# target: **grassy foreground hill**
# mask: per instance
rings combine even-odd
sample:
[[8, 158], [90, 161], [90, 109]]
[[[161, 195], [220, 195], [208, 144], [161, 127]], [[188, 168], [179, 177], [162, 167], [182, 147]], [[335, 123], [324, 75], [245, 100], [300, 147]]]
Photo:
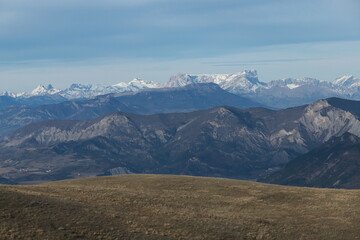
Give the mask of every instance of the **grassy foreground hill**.
[[120, 176], [94, 178], [56, 182], [33, 186], [0, 186], [0, 239], [7, 239], [360, 239], [360, 190], [323, 189], [290, 187], [235, 180], [183, 176], [157, 175], [126, 175]]

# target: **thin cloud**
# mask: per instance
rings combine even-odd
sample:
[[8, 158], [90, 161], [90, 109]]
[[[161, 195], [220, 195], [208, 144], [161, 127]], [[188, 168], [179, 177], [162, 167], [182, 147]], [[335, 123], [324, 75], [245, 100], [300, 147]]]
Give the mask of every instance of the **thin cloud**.
[[320, 60], [320, 58], [289, 58], [287, 59], [267, 59], [257, 60], [237, 61], [215, 61], [203, 62], [203, 64], [207, 64], [215, 66], [249, 66], [261, 64], [274, 63], [294, 62], [302, 62], [316, 60]]
[[[312, 73], [323, 67], [325, 75], [338, 75], [337, 72], [349, 72], [357, 58], [350, 59], [350, 55], [359, 55], [359, 45], [349, 43], [360, 41], [360, 17], [358, 0], [305, 0], [299, 1], [275, 0], [109, 0], [0, 0], [0, 70], [11, 69], [11, 73], [0, 73], [0, 81], [6, 85], [13, 84], [15, 89], [27, 77], [29, 82], [49, 79], [66, 83], [82, 81], [86, 83], [90, 78], [95, 83], [97, 78], [104, 80], [105, 74], [110, 80], [115, 73], [130, 79], [139, 71], [146, 80], [146, 74], [164, 80], [173, 72], [210, 72], [219, 71], [226, 72], [241, 71], [250, 65], [264, 73], [266, 79], [277, 77], [281, 70], [286, 75], [292, 72]], [[111, 76], [99, 66], [105, 63], [119, 62]], [[89, 69], [98, 69], [97, 76], [81, 70], [79, 66], [89, 66]], [[29, 68], [36, 68], [36, 76], [31, 72], [18, 75], [16, 73]], [[61, 68], [74, 67], [72, 72], [65, 73]], [[131, 72], [128, 67], [119, 68], [131, 61]], [[329, 64], [343, 70], [330, 69]], [[241, 56], [236, 58], [227, 58], [231, 55]], [[45, 74], [51, 68], [51, 74]], [[331, 62], [326, 66], [326, 60]], [[342, 64], [334, 63], [340, 60]]]
[[103, 57], [142, 58], [150, 57], [157, 58], [193, 58], [213, 56], [243, 51], [251, 47], [309, 42], [360, 40], [358, 17], [352, 9], [356, 6], [353, 0], [332, 1], [332, 5], [323, 0], [315, 1], [306, 0], [302, 1], [264, 0], [251, 1], [239, 0], [200, 0], [195, 2], [188, 0], [140, 0], [124, 1], [106, 0], [102, 1], [66, 0], [55, 0], [51, 1], [39, 0], [3, 0], [1, 3], [0, 16], [0, 60], [19, 59], [63, 59], [68, 60], [80, 58], [85, 59]]

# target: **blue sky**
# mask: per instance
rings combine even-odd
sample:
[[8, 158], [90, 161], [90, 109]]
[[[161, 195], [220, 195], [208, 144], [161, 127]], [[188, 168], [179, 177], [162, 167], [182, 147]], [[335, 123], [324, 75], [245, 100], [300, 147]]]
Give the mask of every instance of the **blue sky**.
[[180, 72], [195, 73], [229, 73], [242, 71], [246, 69], [258, 69], [260, 80], [265, 81], [288, 77], [314, 77], [325, 80], [332, 80], [347, 73], [360, 77], [360, 0], [210, 0], [99, 0], [0, 0], [0, 90], [24, 91], [32, 89], [35, 85], [50, 83], [59, 88], [65, 88], [71, 83], [95, 83], [114, 84], [121, 81], [127, 82], [136, 77], [161, 82], [167, 81], [170, 75]]

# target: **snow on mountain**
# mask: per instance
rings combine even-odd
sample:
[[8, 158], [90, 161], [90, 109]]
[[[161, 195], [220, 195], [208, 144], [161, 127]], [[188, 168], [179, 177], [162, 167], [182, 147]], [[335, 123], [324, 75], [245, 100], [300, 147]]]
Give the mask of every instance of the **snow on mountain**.
[[29, 96], [37, 96], [52, 95], [56, 94], [62, 91], [58, 89], [56, 89], [50, 84], [47, 86], [41, 85], [37, 86], [34, 90], [29, 93]]
[[[128, 83], [126, 87], [131, 91], [136, 91], [147, 88], [156, 88], [160, 87], [160, 85], [152, 81], [148, 81], [138, 78], [136, 78], [134, 79]], [[118, 87], [122, 87], [122, 86], [118, 84], [112, 86]]]
[[269, 82], [267, 87], [260, 88], [255, 92], [246, 95], [246, 97], [261, 103], [265, 105], [274, 107], [275, 108], [286, 108], [296, 106], [304, 105], [317, 100], [332, 97], [338, 97], [349, 98], [348, 91], [345, 91], [342, 87], [336, 86], [330, 82], [320, 80], [312, 78], [284, 78], [286, 79], [274, 80]]
[[113, 85], [91, 84], [72, 84], [70, 87], [63, 90], [56, 89], [50, 84], [46, 86], [40, 85], [30, 92], [26, 93], [21, 93], [3, 92], [0, 96], [9, 96], [15, 98], [21, 97], [24, 98], [29, 98], [35, 96], [60, 96], [68, 99], [89, 98], [101, 95], [112, 93], [130, 92], [148, 88], [157, 88], [161, 85], [151, 81], [147, 81], [139, 78], [136, 78], [128, 83], [121, 82], [117, 84]]
[[5, 92], [0, 93], [0, 96], [6, 96], [14, 98], [16, 98], [24, 96], [26, 94], [25, 92], [17, 93], [12, 92], [8, 91], [3, 91]]
[[119, 82], [119, 83], [112, 85], [113, 87], [118, 88], [125, 88], [123, 89], [127, 88], [128, 84], [123, 82]]
[[70, 87], [60, 92], [59, 94], [64, 97], [68, 99], [85, 98], [93, 97], [101, 94], [105, 94], [110, 93], [115, 91], [115, 90], [107, 86], [86, 84], [72, 84]]
[[302, 85], [292, 84], [287, 84], [286, 87], [288, 87], [290, 89], [294, 89], [299, 87]]
[[279, 80], [274, 80], [269, 83], [268, 84], [268, 88], [277, 87], [286, 87], [290, 89], [294, 89], [303, 86], [312, 86], [321, 87], [319, 86], [333, 87], [331, 83], [326, 81], [321, 81], [317, 79], [311, 78], [287, 78]]
[[158, 88], [160, 84], [153, 83], [155, 82], [143, 80], [139, 78], [136, 78], [128, 83], [121, 82], [113, 85], [102, 85], [98, 84], [94, 85], [88, 84], [89, 85], [77, 84], [73, 84], [68, 88], [59, 93], [61, 95], [69, 99], [95, 97], [95, 96], [113, 93], [130, 92], [148, 88]]
[[356, 87], [360, 87], [360, 79], [353, 78], [355, 77], [351, 75], [346, 75], [344, 76], [339, 78], [334, 81], [333, 80], [333, 84], [344, 87], [352, 88]]
[[149, 89], [163, 87], [167, 88], [180, 87], [192, 84], [203, 83], [214, 83], [218, 85], [223, 89], [232, 93], [242, 95], [259, 103], [276, 108], [283, 108], [306, 104], [321, 98], [336, 97], [358, 100], [360, 100], [360, 79], [350, 75], [339, 78], [332, 82], [319, 80], [312, 78], [287, 78], [273, 81], [266, 83], [260, 81], [256, 70], [246, 70], [246, 71], [230, 74], [202, 74], [194, 75], [182, 73], [172, 76], [168, 82], [164, 84], [160, 84], [138, 78], [134, 79], [128, 83], [122, 82], [112, 85], [92, 84], [72, 84], [70, 87], [63, 90], [56, 89], [50, 85], [46, 86], [40, 85], [32, 91], [28, 93], [18, 93], [4, 92], [1, 96], [8, 96], [14, 98], [29, 98], [35, 96], [55, 98], [76, 99], [92, 98], [97, 96], [111, 93], [136, 92], [143, 89]]
[[246, 70], [246, 71], [233, 74], [206, 74], [192, 75], [188, 74], [180, 73], [176, 75], [172, 76], [168, 82], [163, 85], [166, 87], [182, 87], [186, 85], [197, 83], [206, 83], [211, 82], [217, 84], [222, 88], [230, 92], [235, 93], [245, 93], [252, 92], [261, 87], [266, 87], [267, 84], [259, 81], [256, 70]]
[[[189, 84], [211, 82], [218, 84], [223, 89], [236, 94], [255, 95], [257, 99], [262, 97], [261, 94], [265, 94], [266, 96], [283, 94], [285, 96], [291, 96], [291, 92], [301, 93], [302, 91], [305, 96], [307, 90], [311, 89], [311, 92], [322, 91], [326, 91], [325, 95], [330, 97], [333, 96], [356, 97], [360, 96], [360, 91], [358, 91], [356, 87], [360, 87], [360, 79], [357, 79], [352, 76], [346, 76], [339, 78], [332, 82], [319, 80], [314, 78], [287, 78], [278, 80], [274, 80], [268, 83], [260, 82], [256, 70], [247, 70], [245, 71], [233, 74], [205, 74], [193, 75], [180, 73], [171, 77], [169, 81], [163, 85], [166, 87], [181, 87]], [[297, 96], [298, 99], [301, 96]]]

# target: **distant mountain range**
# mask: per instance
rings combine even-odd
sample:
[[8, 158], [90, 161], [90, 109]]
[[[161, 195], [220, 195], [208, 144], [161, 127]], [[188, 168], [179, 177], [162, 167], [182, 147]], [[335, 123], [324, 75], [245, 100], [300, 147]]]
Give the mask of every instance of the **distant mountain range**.
[[47, 104], [53, 104], [60, 103], [66, 101], [67, 101], [67, 99], [61, 96], [57, 95], [51, 95], [35, 96], [23, 98], [24, 97], [16, 97], [16, 98], [5, 95], [1, 96], [0, 97], [0, 111], [10, 107], [24, 106], [31, 107], [35, 107]]
[[42, 105], [59, 103], [70, 100], [81, 100], [93, 98], [97, 96], [109, 94], [113, 93], [134, 92], [144, 89], [149, 88], [158, 88], [158, 85], [150, 81], [145, 81], [137, 78], [127, 83], [119, 83], [111, 86], [101, 85], [100, 84], [96, 85], [73, 84], [68, 88], [64, 90], [60, 90], [53, 87], [51, 84], [46, 86], [40, 85], [30, 92], [26, 93], [26, 92], [21, 93], [3, 92], [0, 96], [0, 110], [5, 108], [17, 106], [21, 106], [34, 107]]
[[279, 80], [275, 80], [268, 83], [261, 82], [258, 78], [257, 71], [252, 70], [231, 74], [202, 74], [198, 75], [182, 74], [173, 75], [167, 83], [161, 84], [136, 78], [128, 83], [119, 83], [111, 86], [101, 85], [95, 85], [73, 84], [68, 88], [64, 90], [55, 89], [52, 85], [44, 86], [40, 85], [32, 91], [28, 93], [18, 93], [18, 94], [6, 92], [1, 95], [9, 98], [5, 100], [0, 99], [0, 109], [10, 106], [19, 105], [33, 106], [31, 98], [42, 96], [48, 96], [44, 103], [48, 104], [64, 100], [85, 99], [111, 93], [134, 92], [144, 89], [182, 87], [190, 84], [209, 83], [213, 83], [217, 84], [223, 89], [234, 94], [240, 95], [267, 106], [274, 108], [284, 108], [302, 105], [321, 99], [332, 97], [337, 97], [349, 99], [360, 100], [360, 80], [352, 76], [344, 76], [332, 82], [322, 81], [311, 78], [306, 78], [296, 79], [290, 78]]
[[89, 98], [97, 96], [111, 93], [130, 92], [136, 91], [147, 88], [157, 88], [161, 86], [151, 81], [146, 81], [139, 78], [136, 78], [128, 83], [121, 82], [117, 84], [108, 86], [99, 84], [95, 85], [89, 84], [73, 84], [68, 88], [64, 90], [56, 89], [50, 84], [46, 86], [40, 85], [30, 92], [16, 93], [9, 92], [7, 91], [1, 94], [2, 96], [6, 96], [14, 98], [28, 98], [38, 96], [60, 96], [67, 99], [74, 99]]
[[[128, 92], [113, 94], [101, 95], [90, 99], [66, 101], [56, 104], [36, 106], [21, 106], [6, 108], [0, 111], [0, 138], [17, 129], [31, 123], [54, 119], [89, 119], [94, 118], [118, 111], [141, 114], [169, 113], [170, 112], [185, 112], [211, 108], [224, 105], [236, 107], [241, 109], [253, 107], [259, 107], [263, 105], [246, 98], [228, 92], [222, 89], [218, 85], [211, 83], [206, 83], [202, 84], [196, 84], [178, 88], [168, 88], [146, 89], [140, 90], [136, 92]], [[41, 99], [48, 96], [31, 97]]]
[[360, 102], [351, 100], [360, 98], [360, 80], [348, 75], [338, 79], [331, 83], [310, 78], [277, 80], [267, 83], [260, 82], [254, 69], [235, 74], [204, 74], [200, 75], [178, 74], [162, 85], [137, 79], [126, 84], [122, 83], [111, 86], [73, 84], [69, 89], [59, 90], [51, 86], [40, 86], [31, 92], [20, 94], [6, 93], [0, 97], [0, 182], [5, 184], [55, 180], [100, 175], [109, 175], [133, 173], [150, 173], [183, 174], [248, 179], [258, 179], [266, 182], [293, 185], [323, 187], [360, 188], [359, 158], [360, 116]]
[[211, 82], [217, 84], [222, 88], [227, 91], [231, 92], [235, 94], [241, 94], [255, 92], [257, 89], [262, 88], [267, 86], [267, 84], [259, 81], [257, 74], [257, 71], [253, 70], [249, 70], [251, 71], [246, 71], [233, 74], [203, 74], [199, 75], [179, 74], [172, 76], [168, 82], [163, 86], [170, 87], [176, 87], [185, 86], [189, 84], [204, 83]]
[[257, 71], [251, 70], [233, 74], [216, 74], [210, 75], [208, 74], [200, 75], [178, 74], [172, 77], [165, 85], [169, 87], [182, 86], [192, 83], [212, 82], [217, 84], [222, 88], [232, 93], [240, 95], [274, 108], [285, 108], [303, 105], [321, 99], [333, 97], [337, 97], [349, 99], [360, 100], [360, 79], [357, 79], [352, 76], [345, 76], [335, 80], [334, 82], [321, 81], [313, 78], [305, 78], [297, 79], [289, 78], [280, 80], [276, 80], [266, 83], [259, 81]]
[[231, 107], [217, 107], [212, 109], [193, 112], [150, 115], [138, 115], [120, 112], [89, 120], [55, 120], [35, 123], [25, 126], [6, 138], [0, 149], [0, 167], [2, 171], [1, 177], [18, 182], [72, 178], [105, 174], [150, 173], [182, 174], [249, 179], [264, 177], [282, 168], [290, 161], [325, 143], [335, 136], [340, 136], [348, 132], [356, 136], [360, 136], [359, 111], [349, 109], [360, 109], [360, 102], [333, 98], [332, 99], [320, 100], [308, 105], [276, 111], [263, 108], [241, 110]]

